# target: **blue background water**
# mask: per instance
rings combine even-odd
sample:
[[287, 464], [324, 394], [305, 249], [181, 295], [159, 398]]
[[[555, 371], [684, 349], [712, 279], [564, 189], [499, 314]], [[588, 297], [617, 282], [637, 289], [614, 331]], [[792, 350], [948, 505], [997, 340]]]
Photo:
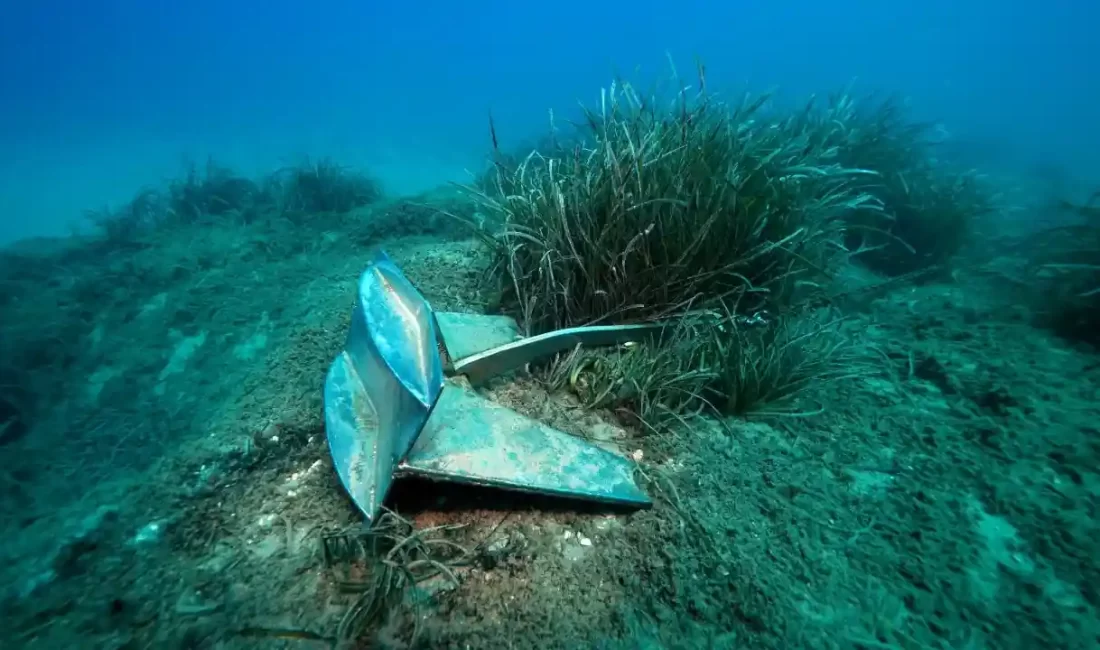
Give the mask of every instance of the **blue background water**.
[[566, 113], [579, 99], [591, 103], [617, 70], [644, 79], [667, 72], [666, 50], [687, 73], [696, 54], [707, 63], [711, 84], [765, 90], [776, 86], [791, 96], [836, 90], [851, 82], [907, 94], [921, 114], [937, 119], [965, 142], [979, 143], [991, 161], [1020, 167], [1064, 165], [1081, 175], [1100, 177], [1100, 74], [1100, 7], [1094, 0], [1002, 1], [985, 0], [729, 2], [632, 0], [535, 3], [499, 0], [456, 2], [302, 1], [157, 3], [149, 0], [5, 1], [0, 19], [0, 241], [36, 234], [64, 234], [85, 208], [126, 200], [140, 187], [178, 174], [183, 159], [202, 160], [209, 154], [247, 173], [266, 171], [306, 153], [369, 167], [395, 192], [415, 191], [464, 176], [464, 169], [480, 166], [488, 148], [487, 113], [493, 110], [503, 142], [519, 142], [544, 124], [549, 106]]

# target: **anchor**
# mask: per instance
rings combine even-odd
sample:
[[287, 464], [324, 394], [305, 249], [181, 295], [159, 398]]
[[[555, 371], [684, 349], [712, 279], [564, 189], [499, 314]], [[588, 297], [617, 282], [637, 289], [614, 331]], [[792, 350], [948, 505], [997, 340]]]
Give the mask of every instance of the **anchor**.
[[633, 461], [509, 409], [480, 395], [475, 389], [492, 378], [576, 346], [608, 346], [659, 338], [665, 326], [658, 324], [572, 327], [530, 337], [521, 336], [515, 320], [505, 316], [437, 312], [385, 252], [378, 250], [359, 279], [346, 345], [330, 366], [324, 385], [324, 410], [327, 442], [340, 482], [369, 524], [377, 519], [392, 483], [405, 475], [635, 508], [653, 505], [635, 481]]

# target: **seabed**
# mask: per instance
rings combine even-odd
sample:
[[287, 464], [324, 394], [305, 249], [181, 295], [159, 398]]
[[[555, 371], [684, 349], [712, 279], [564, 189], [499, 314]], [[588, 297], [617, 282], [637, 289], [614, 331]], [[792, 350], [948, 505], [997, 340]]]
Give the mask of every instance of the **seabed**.
[[358, 278], [376, 254], [364, 241], [380, 244], [437, 312], [485, 314], [478, 282], [488, 262], [478, 244], [445, 227], [427, 232], [364, 231], [365, 224], [437, 199], [381, 201], [328, 228], [344, 234], [305, 240], [288, 226], [203, 225], [102, 261], [75, 245], [32, 241], [0, 260], [0, 276], [40, 287], [33, 300], [3, 306], [6, 314], [45, 319], [75, 295], [99, 307], [79, 314], [63, 331], [83, 342], [79, 358], [53, 359], [79, 379], [30, 435], [13, 419], [5, 426], [0, 491], [4, 543], [0, 547], [2, 648], [480, 648], [945, 648], [1040, 647], [1037, 640], [1098, 639], [1097, 619], [1081, 554], [1096, 550], [1097, 460], [1100, 456], [1100, 379], [1095, 356], [1034, 327], [988, 278], [976, 275], [883, 291], [849, 310], [847, 323], [904, 372], [831, 384], [810, 391], [822, 409], [798, 418], [702, 418], [677, 435], [649, 437], [613, 412], [586, 408], [570, 391], [551, 392], [523, 367], [454, 393], [502, 408], [623, 460], [651, 508], [608, 510], [606, 504], [407, 476], [395, 478], [370, 529], [333, 464], [326, 434], [323, 378], [346, 344]]

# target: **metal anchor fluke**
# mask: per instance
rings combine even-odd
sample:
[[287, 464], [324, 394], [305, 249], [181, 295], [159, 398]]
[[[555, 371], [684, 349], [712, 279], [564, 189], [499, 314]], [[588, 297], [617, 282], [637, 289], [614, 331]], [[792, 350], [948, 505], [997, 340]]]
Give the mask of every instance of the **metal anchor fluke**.
[[381, 251], [370, 263], [359, 279], [351, 324], [344, 350], [333, 362], [326, 377], [324, 395], [326, 434], [336, 471], [347, 492], [370, 522], [376, 518], [394, 479], [407, 475], [620, 505], [644, 507], [652, 503], [635, 483], [633, 462], [484, 398], [460, 382], [444, 380], [445, 368], [476, 383], [533, 360], [578, 345], [609, 345], [661, 334], [659, 325], [571, 328], [523, 340], [514, 321], [505, 317], [436, 313], [395, 264]]

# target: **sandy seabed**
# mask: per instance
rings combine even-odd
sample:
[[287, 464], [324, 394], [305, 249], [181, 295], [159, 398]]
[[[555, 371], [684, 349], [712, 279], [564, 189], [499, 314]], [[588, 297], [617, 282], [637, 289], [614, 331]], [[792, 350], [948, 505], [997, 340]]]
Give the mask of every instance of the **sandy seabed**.
[[[491, 398], [561, 429], [641, 456], [640, 475], [656, 506], [640, 513], [608, 513], [496, 491], [408, 482], [394, 489], [392, 529], [404, 542], [441, 570], [408, 573], [368, 558], [369, 540], [330, 463], [323, 430], [320, 382], [345, 337], [356, 276], [380, 242], [438, 310], [483, 311], [477, 288], [486, 262], [477, 244], [455, 236], [372, 232], [344, 219], [306, 234], [288, 227], [230, 226], [167, 234], [156, 244], [101, 256], [69, 244], [22, 245], [0, 263], [0, 278], [36, 287], [4, 307], [6, 318], [35, 323], [69, 351], [59, 360], [55, 401], [33, 428], [4, 432], [1, 455], [3, 649], [540, 648], [1094, 648], [1100, 646], [1100, 519], [1100, 362], [1094, 352], [1074, 348], [1032, 325], [1028, 315], [988, 278], [893, 288], [847, 304], [848, 325], [880, 363], [882, 373], [815, 389], [805, 398], [825, 408], [807, 417], [704, 420], [668, 436], [643, 435], [609, 412], [587, 410], [569, 393], [551, 393], [523, 372], [484, 389]], [[392, 569], [384, 605], [371, 605], [381, 565]], [[353, 223], [368, 223], [378, 210], [417, 212], [399, 201], [360, 211]]]

